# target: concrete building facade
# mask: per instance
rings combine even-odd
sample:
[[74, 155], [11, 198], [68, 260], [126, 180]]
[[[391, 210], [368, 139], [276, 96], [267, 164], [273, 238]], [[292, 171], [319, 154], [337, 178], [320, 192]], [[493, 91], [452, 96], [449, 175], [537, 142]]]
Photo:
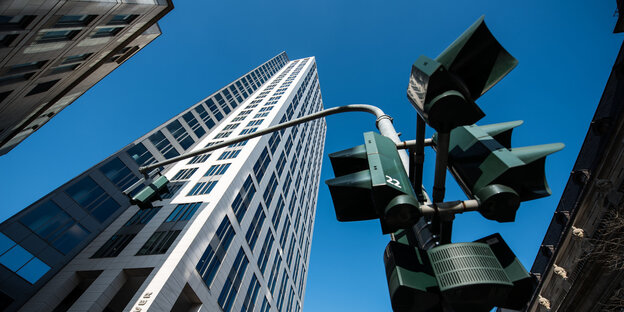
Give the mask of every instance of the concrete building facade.
[[10, 0], [0, 2], [0, 155], [5, 154], [48, 121], [122, 63], [161, 34], [157, 21], [174, 8], [170, 0], [127, 1], [112, 1]]
[[152, 208], [142, 209], [130, 204], [129, 197], [145, 186], [137, 167], [176, 156], [323, 109], [314, 57], [290, 61], [285, 53], [281, 53], [158, 127], [25, 209], [0, 225], [0, 303], [10, 311], [300, 311], [303, 304], [326, 127], [325, 121], [321, 119], [204, 154], [162, 168], [160, 172], [170, 180], [169, 193], [154, 203]]
[[622, 45], [586, 136], [563, 193], [530, 272], [536, 276], [539, 282], [533, 297], [525, 311], [621, 311], [624, 307], [624, 149], [622, 143], [624, 139], [624, 59], [624, 45]]

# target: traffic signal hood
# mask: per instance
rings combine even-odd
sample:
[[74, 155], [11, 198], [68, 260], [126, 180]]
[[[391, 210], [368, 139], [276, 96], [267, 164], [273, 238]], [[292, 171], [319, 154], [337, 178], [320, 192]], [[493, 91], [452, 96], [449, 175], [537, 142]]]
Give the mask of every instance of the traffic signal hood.
[[521, 125], [522, 121], [509, 122], [482, 126], [475, 125], [459, 127], [450, 132], [448, 164], [449, 169], [464, 191], [470, 197], [480, 200], [479, 212], [486, 218], [502, 222], [509, 222], [514, 221], [516, 212], [521, 202], [549, 196], [551, 192], [545, 177], [545, 162], [546, 156], [562, 149], [564, 145], [560, 143], [549, 144], [517, 148], [511, 148], [511, 133], [514, 127]]
[[398, 241], [392, 241], [388, 244], [384, 253], [384, 260], [392, 307], [395, 312], [425, 312], [435, 308], [442, 299], [457, 312], [485, 312], [497, 307], [521, 310], [530, 298], [536, 285], [535, 280], [526, 270], [498, 233], [473, 242], [448, 244], [425, 250], [411, 247]]
[[144, 209], [151, 208], [153, 201], [160, 199], [160, 196], [164, 194], [169, 192], [168, 186], [169, 180], [165, 176], [161, 176], [153, 180], [153, 182], [146, 186], [144, 188], [131, 198], [130, 202], [139, 206], [139, 208]]
[[485, 24], [482, 16], [434, 60], [426, 56], [419, 57], [413, 65], [407, 92], [408, 99], [428, 124], [437, 131], [446, 132], [456, 127], [473, 124], [485, 116], [475, 102], [478, 98], [504, 77], [517, 65], [518, 61], [501, 46], [491, 33]]
[[380, 218], [383, 233], [388, 234], [402, 228], [406, 228], [414, 224], [421, 216], [420, 207], [397, 151], [395, 143], [388, 138], [372, 132], [364, 133], [365, 144], [353, 148], [330, 154], [329, 156], [336, 178], [327, 181], [334, 204], [337, 220], [342, 221], [356, 221]]

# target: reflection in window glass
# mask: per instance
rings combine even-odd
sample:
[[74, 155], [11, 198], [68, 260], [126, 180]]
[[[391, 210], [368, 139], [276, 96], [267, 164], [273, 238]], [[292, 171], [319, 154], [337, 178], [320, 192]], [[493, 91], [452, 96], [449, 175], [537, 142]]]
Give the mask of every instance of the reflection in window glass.
[[0, 254], [2, 254], [9, 250], [15, 243], [9, 238], [4, 235], [5, 234], [0, 233]]
[[165, 137], [162, 131], [158, 131], [150, 136], [149, 139], [152, 143], [161, 153], [165, 158], [169, 158], [174, 157], [180, 155], [171, 144], [169, 140]]
[[136, 161], [139, 166], [142, 166], [150, 164], [154, 162], [155, 162], [155, 160], [152, 155], [146, 148], [142, 143], [139, 143], [127, 150], [127, 154], [134, 160]]
[[195, 141], [191, 138], [182, 125], [177, 119], [166, 126], [166, 127], [172, 135], [184, 150], [188, 149]]
[[66, 189], [65, 192], [81, 206], [91, 213], [98, 221], [103, 222], [121, 206], [109, 196], [93, 179], [88, 176], [85, 177]]
[[16, 245], [0, 257], [0, 263], [8, 268], [13, 271], [17, 271], [19, 269], [34, 256], [19, 245]]
[[112, 182], [119, 187], [122, 191], [133, 185], [133, 184], [139, 180], [121, 160], [117, 156], [98, 169]]
[[34, 256], [5, 235], [0, 232], [0, 263], [20, 276], [29, 282], [33, 284], [43, 276], [50, 268], [50, 267]]
[[43, 276], [46, 272], [50, 270], [50, 266], [46, 265], [43, 261], [35, 257], [34, 257], [20, 269], [16, 273], [29, 282], [33, 284]]
[[65, 254], [69, 253], [69, 252], [89, 235], [89, 231], [88, 231], [83, 227], [79, 224], [73, 224], [70, 228], [66, 230], [62, 236], [53, 242], [53, 245], [60, 251]]

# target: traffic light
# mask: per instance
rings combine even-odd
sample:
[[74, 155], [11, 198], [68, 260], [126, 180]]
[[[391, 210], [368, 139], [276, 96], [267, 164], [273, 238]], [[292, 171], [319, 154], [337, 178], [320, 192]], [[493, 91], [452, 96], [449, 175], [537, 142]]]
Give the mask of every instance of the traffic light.
[[413, 65], [407, 92], [408, 99], [428, 124], [437, 131], [446, 132], [456, 127], [473, 124], [485, 115], [475, 103], [477, 99], [499, 81], [517, 65], [518, 61], [501, 46], [491, 33], [485, 24], [484, 17], [481, 17], [434, 60], [426, 56], [420, 56]]
[[536, 285], [535, 280], [526, 270], [498, 233], [472, 242], [447, 244], [425, 250], [409, 246], [400, 241], [391, 241], [387, 246], [384, 253], [384, 262], [392, 307], [395, 312], [418, 312], [431, 311], [440, 306], [440, 302], [458, 312], [486, 312], [496, 307], [520, 310], [524, 307], [530, 298]]
[[153, 180], [153, 182], [146, 186], [134, 196], [131, 198], [130, 202], [139, 206], [139, 208], [144, 209], [150, 208], [152, 207], [151, 203], [156, 200], [160, 199], [160, 196], [169, 192], [167, 186], [169, 182], [165, 176], [161, 176]]
[[440, 304], [438, 283], [433, 271], [426, 252], [420, 249], [411, 247], [396, 241], [391, 241], [387, 246], [384, 253], [384, 261], [390, 296], [392, 308], [394, 312], [421, 312], [428, 311]]
[[564, 145], [560, 143], [549, 144], [517, 148], [511, 148], [511, 133], [514, 127], [521, 125], [522, 121], [507, 122], [483, 126], [474, 125], [459, 127], [451, 131], [450, 136], [448, 163], [449, 169], [461, 187], [467, 195], [480, 201], [479, 212], [488, 219], [504, 222], [511, 222], [515, 220], [516, 212], [521, 202], [549, 196], [551, 192], [546, 180], [544, 168], [546, 156], [562, 149]]
[[325, 181], [329, 188], [336, 212], [336, 216], [339, 221], [358, 221], [379, 218], [381, 222], [382, 230], [384, 234], [392, 233], [399, 229], [406, 228], [414, 224], [421, 216], [419, 204], [397, 151], [395, 143], [388, 138], [372, 132], [364, 133], [365, 144], [353, 148], [330, 154], [329, 156], [336, 178]]

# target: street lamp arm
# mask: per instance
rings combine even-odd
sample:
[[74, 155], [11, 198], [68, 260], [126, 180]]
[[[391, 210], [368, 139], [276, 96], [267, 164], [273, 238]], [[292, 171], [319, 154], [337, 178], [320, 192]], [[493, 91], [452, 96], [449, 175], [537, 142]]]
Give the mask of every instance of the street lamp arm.
[[[366, 104], [353, 104], [342, 106], [330, 108], [298, 118], [245, 135], [240, 136], [199, 150], [194, 151], [156, 163], [140, 167], [139, 170], [142, 174], [146, 175], [150, 170], [167, 165], [228, 146], [229, 145], [241, 142], [303, 123], [331, 115], [347, 112], [366, 112], [375, 115], [376, 119], [376, 125], [382, 135], [389, 137], [396, 143], [399, 143], [398, 136], [392, 125], [392, 118], [384, 113], [381, 109], [375, 106]], [[404, 152], [399, 154], [405, 154]]]

